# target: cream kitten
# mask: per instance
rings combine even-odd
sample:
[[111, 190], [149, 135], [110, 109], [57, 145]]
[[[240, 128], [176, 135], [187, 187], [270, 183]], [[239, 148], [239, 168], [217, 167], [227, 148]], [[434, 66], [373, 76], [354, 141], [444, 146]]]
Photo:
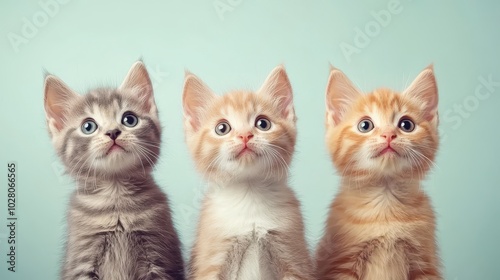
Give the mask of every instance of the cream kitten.
[[313, 267], [304, 236], [304, 229], [299, 202], [287, 184], [288, 168], [291, 161], [296, 139], [296, 119], [293, 106], [292, 90], [284, 68], [278, 66], [269, 76], [260, 90], [255, 93], [244, 91], [236, 91], [218, 97], [195, 75], [188, 73], [185, 80], [183, 99], [185, 122], [186, 140], [197, 167], [210, 184], [203, 202], [196, 240], [192, 253], [189, 275], [189, 279], [313, 279]]
[[427, 67], [404, 92], [400, 94], [388, 89], [378, 89], [367, 95], [361, 93], [340, 70], [332, 69], [326, 94], [327, 112], [327, 143], [335, 166], [340, 174], [342, 181], [340, 191], [332, 203], [326, 227], [326, 232], [319, 245], [316, 257], [319, 279], [405, 280], [442, 279], [435, 237], [435, 217], [429, 199], [421, 188], [421, 181], [432, 166], [438, 146], [438, 93], [432, 67]]

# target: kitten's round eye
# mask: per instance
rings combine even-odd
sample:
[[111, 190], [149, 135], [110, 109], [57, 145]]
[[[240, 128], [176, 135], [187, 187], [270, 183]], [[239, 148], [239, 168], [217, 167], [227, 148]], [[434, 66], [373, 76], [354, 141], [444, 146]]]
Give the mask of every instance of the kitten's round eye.
[[224, 121], [218, 123], [215, 129], [215, 131], [218, 135], [223, 136], [221, 135], [226, 135], [231, 129], [231, 128], [228, 122]]
[[415, 125], [413, 121], [412, 121], [409, 119], [405, 118], [400, 120], [398, 126], [402, 131], [407, 132], [411, 132], [415, 129]]
[[91, 134], [96, 131], [98, 127], [96, 123], [93, 119], [88, 119], [84, 121], [84, 122], [81, 126], [81, 131], [85, 134]]
[[360, 121], [358, 125], [358, 130], [363, 133], [366, 133], [370, 131], [374, 128], [374, 125], [372, 121], [368, 119], [364, 119]]
[[122, 118], [122, 124], [128, 127], [135, 127], [138, 123], [138, 118], [134, 114], [130, 112], [125, 112]]
[[257, 128], [263, 131], [266, 131], [270, 129], [271, 127], [271, 123], [268, 119], [264, 117], [261, 117], [256, 120], [255, 125]]

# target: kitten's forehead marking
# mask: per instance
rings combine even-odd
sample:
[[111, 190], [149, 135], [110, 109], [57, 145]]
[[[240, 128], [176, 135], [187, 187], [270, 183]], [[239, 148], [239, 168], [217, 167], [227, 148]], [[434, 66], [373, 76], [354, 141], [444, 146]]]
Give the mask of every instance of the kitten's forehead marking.
[[93, 92], [90, 93], [91, 102], [95, 102], [99, 104], [100, 106], [107, 107], [114, 105], [112, 104], [116, 104], [120, 107], [122, 107], [123, 101], [123, 99], [122, 94], [116, 91], [112, 90], [108, 90], [104, 89], [105, 90], [97, 90]]
[[101, 108], [115, 107], [120, 109], [123, 108], [124, 98], [123, 94], [119, 92], [107, 89], [99, 89], [94, 91], [89, 92], [85, 97], [85, 104], [91, 108], [95, 108], [94, 104]]
[[85, 106], [83, 114], [87, 117], [95, 119], [99, 127], [104, 131], [117, 128], [119, 126], [119, 122], [122, 117], [118, 115], [121, 113], [124, 102], [123, 98], [118, 92], [112, 91], [100, 91], [96, 90], [98, 91], [90, 92], [86, 97], [85, 102]]
[[253, 122], [258, 114], [262, 113], [263, 108], [261, 104], [256, 100], [257, 97], [255, 93], [247, 92], [235, 92], [235, 93], [227, 95], [224, 100], [223, 105], [220, 112], [222, 117], [227, 119], [231, 124], [233, 128], [241, 132], [250, 131], [253, 127]]
[[229, 105], [228, 107], [227, 105], [225, 117], [231, 124], [233, 128], [237, 131], [242, 132], [245, 130], [249, 130], [251, 129], [250, 122], [251, 118], [253, 118], [253, 113], [245, 108], [234, 108], [233, 106]]
[[402, 104], [399, 96], [395, 93], [390, 92], [383, 90], [385, 91], [377, 91], [372, 93], [367, 100], [369, 104], [365, 104], [364, 108], [368, 114], [376, 124], [380, 125], [384, 125], [395, 124], [399, 118], [406, 114], [407, 108], [406, 104]]

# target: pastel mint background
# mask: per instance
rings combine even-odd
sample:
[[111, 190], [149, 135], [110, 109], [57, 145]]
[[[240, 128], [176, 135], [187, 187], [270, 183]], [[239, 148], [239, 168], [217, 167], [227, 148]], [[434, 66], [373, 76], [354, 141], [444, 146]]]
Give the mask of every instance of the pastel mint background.
[[[401, 91], [427, 64], [434, 63], [440, 94], [441, 133], [443, 138], [435, 168], [425, 183], [425, 189], [431, 197], [437, 214], [439, 244], [445, 278], [455, 280], [499, 280], [500, 250], [500, 181], [499, 144], [500, 72], [499, 64], [500, 34], [499, 24], [500, 2], [496, 1], [407, 0], [347, 1], [264, 0], [146, 1], [49, 0], [27, 1], [5, 0], [0, 3], [0, 110], [2, 127], [0, 137], [0, 279], [57, 279], [65, 236], [65, 214], [69, 194], [73, 187], [70, 179], [62, 174], [62, 167], [53, 150], [45, 125], [43, 106], [43, 69], [60, 77], [77, 91], [84, 92], [93, 86], [118, 86], [133, 62], [142, 57], [151, 74], [164, 132], [161, 160], [155, 173], [158, 182], [170, 197], [178, 230], [182, 238], [186, 258], [193, 241], [203, 184], [185, 147], [182, 123], [181, 98], [184, 70], [189, 69], [219, 93], [236, 88], [257, 89], [274, 66], [284, 63], [294, 89], [299, 136], [290, 181], [303, 205], [308, 240], [312, 250], [320, 238], [329, 205], [338, 188], [338, 178], [330, 162], [324, 143], [324, 95], [330, 63], [341, 69], [365, 91], [384, 85]], [[16, 273], [7, 271], [6, 255], [7, 245], [7, 164], [10, 160], [18, 163], [17, 246]], [[227, 10], [218, 12], [215, 6], [224, 6]], [[349, 44], [352, 54], [342, 51]]]

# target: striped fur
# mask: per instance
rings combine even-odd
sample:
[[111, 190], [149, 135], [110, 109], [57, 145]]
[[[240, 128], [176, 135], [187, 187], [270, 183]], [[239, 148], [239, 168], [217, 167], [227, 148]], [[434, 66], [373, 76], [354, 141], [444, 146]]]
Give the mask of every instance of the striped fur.
[[[442, 279], [435, 238], [435, 218], [429, 199], [419, 184], [433, 164], [438, 145], [437, 89], [432, 66], [421, 73], [407, 90], [400, 94], [387, 89], [379, 89], [367, 95], [362, 94], [340, 70], [332, 69], [327, 90], [327, 131], [326, 140], [334, 164], [342, 178], [340, 191], [332, 203], [324, 235], [315, 254], [319, 279], [404, 280]], [[373, 130], [363, 133], [358, 129], [358, 124], [365, 119], [372, 120]], [[398, 126], [402, 119], [409, 119], [416, 124], [413, 131], [405, 131]], [[388, 144], [393, 150], [387, 151]]]
[[[140, 61], [133, 66], [121, 87], [117, 89], [95, 89], [84, 95], [77, 95], [55, 76], [47, 76], [45, 86], [45, 106], [49, 130], [54, 146], [68, 173], [75, 179], [77, 187], [71, 198], [67, 217], [68, 225], [68, 235], [61, 279], [103, 279], [107, 280], [164, 279], [184, 279], [183, 263], [179, 240], [174, 227], [167, 198], [153, 180], [151, 173], [160, 153], [161, 131], [150, 80], [145, 67]], [[84, 134], [81, 127], [83, 123], [90, 119], [94, 120], [98, 127], [96, 131], [90, 134]], [[137, 125], [128, 128], [121, 120], [129, 111], [138, 117]], [[120, 133], [115, 139], [105, 133], [117, 129]]]
[[[313, 267], [304, 236], [304, 227], [298, 201], [287, 183], [288, 167], [291, 161], [296, 139], [296, 130], [291, 87], [283, 67], [277, 67], [270, 75], [260, 90], [256, 93], [241, 91], [232, 92], [220, 97], [214, 95], [206, 85], [194, 75], [187, 73], [184, 91], [184, 105], [186, 140], [198, 169], [207, 179], [209, 186], [203, 202], [195, 245], [192, 251], [188, 279], [250, 279], [313, 279]], [[220, 121], [224, 121], [231, 125], [231, 129], [226, 135], [219, 135], [214, 131]], [[266, 117], [271, 123], [270, 130], [262, 131], [256, 126], [260, 117]], [[249, 136], [248, 151], [242, 152], [246, 148], [242, 136]]]

